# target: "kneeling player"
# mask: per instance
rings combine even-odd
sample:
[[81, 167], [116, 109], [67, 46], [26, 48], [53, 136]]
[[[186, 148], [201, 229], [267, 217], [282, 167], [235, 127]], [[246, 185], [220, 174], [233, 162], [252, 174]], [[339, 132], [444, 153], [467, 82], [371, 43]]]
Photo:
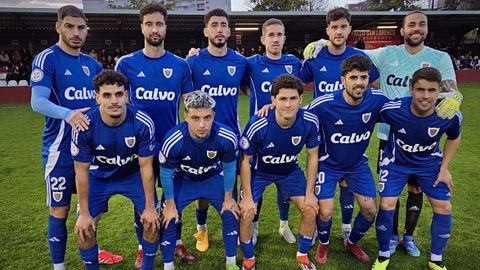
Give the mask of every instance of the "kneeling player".
[[[390, 253], [389, 248], [389, 242], [392, 231], [394, 210], [397, 200], [409, 177], [415, 176], [422, 190], [427, 196], [432, 207], [433, 213], [431, 228], [431, 255], [427, 267], [434, 270], [446, 269], [442, 261], [442, 254], [450, 237], [452, 216], [450, 199], [453, 186], [453, 180], [448, 168], [460, 144], [460, 135], [462, 116], [459, 112], [452, 120], [442, 119], [435, 114], [435, 105], [440, 92], [441, 74], [434, 68], [423, 68], [418, 70], [413, 74], [410, 86], [411, 97], [402, 98], [388, 103], [383, 107], [381, 115], [382, 120], [391, 126], [389, 138], [381, 164], [380, 178], [378, 185], [381, 199], [380, 208], [376, 223], [377, 237], [379, 245], [379, 256], [371, 269], [386, 269], [389, 262]], [[444, 132], [447, 136], [443, 153], [440, 149], [440, 140]]]
[[[242, 183], [243, 197], [240, 204], [241, 216], [240, 245], [244, 255], [243, 270], [255, 269], [256, 262], [253, 249], [252, 232], [252, 224], [256, 211], [256, 206], [266, 187], [271, 184], [275, 184], [285, 198], [290, 198], [301, 212], [302, 216], [299, 231], [299, 242], [297, 256], [297, 263], [304, 269], [316, 269], [307, 254], [310, 248], [315, 228], [315, 218], [317, 210], [317, 200], [313, 192], [317, 168], [319, 138], [318, 119], [312, 114], [300, 108], [302, 102], [303, 84], [299, 79], [291, 75], [281, 75], [274, 80], [271, 90], [272, 102], [276, 108], [274, 112], [263, 118], [253, 116], [248, 124], [240, 141], [242, 152], [241, 166], [240, 170]], [[307, 148], [307, 179], [298, 165], [297, 157], [305, 144]]]
[[[127, 81], [124, 76], [114, 71], [109, 70], [101, 73], [94, 78], [98, 107], [88, 112], [87, 116], [90, 120], [90, 128], [86, 131], [77, 132], [73, 130], [72, 134], [71, 153], [75, 162], [76, 182], [79, 204], [79, 216], [74, 230], [79, 238], [80, 254], [86, 269], [99, 269], [95, 229], [98, 222], [98, 215], [108, 206], [108, 201], [114, 194], [121, 194], [130, 199], [141, 213], [141, 220], [144, 227], [142, 243], [144, 259], [142, 269], [153, 269], [156, 251], [158, 247], [158, 234], [160, 223], [156, 208], [157, 200], [154, 185], [152, 164], [154, 143], [154, 126], [152, 120], [144, 113], [127, 104], [127, 93], [125, 89]], [[98, 168], [89, 172], [90, 164]]]
[[188, 95], [185, 101], [185, 122], [178, 125], [168, 132], [159, 153], [160, 173], [166, 205], [163, 211], [162, 222], [166, 225], [162, 235], [162, 241], [161, 250], [164, 262], [164, 270], [174, 269], [173, 261], [176, 238], [176, 232], [175, 223], [185, 207], [200, 198], [210, 202], [221, 215], [223, 226], [223, 236], [226, 253], [226, 269], [231, 270], [239, 269], [236, 265], [236, 250], [238, 238], [238, 224], [237, 217], [238, 207], [232, 196], [236, 173], [236, 161], [237, 139], [235, 133], [225, 126], [214, 122], [215, 111], [214, 113], [215, 100], [206, 93], [201, 91], [194, 91]]

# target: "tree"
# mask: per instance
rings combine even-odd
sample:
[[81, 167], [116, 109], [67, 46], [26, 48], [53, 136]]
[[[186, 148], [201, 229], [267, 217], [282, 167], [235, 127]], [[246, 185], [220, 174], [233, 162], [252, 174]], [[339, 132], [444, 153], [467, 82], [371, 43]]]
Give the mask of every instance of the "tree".
[[254, 11], [321, 11], [325, 10], [328, 6], [328, 0], [246, 0], [244, 4]]
[[419, 7], [415, 4], [419, 1], [415, 0], [368, 0], [368, 6], [371, 6], [370, 10], [393, 10], [397, 11], [404, 10], [410, 10], [419, 9]]
[[442, 8], [448, 10], [456, 10], [460, 3], [460, 0], [444, 0]]

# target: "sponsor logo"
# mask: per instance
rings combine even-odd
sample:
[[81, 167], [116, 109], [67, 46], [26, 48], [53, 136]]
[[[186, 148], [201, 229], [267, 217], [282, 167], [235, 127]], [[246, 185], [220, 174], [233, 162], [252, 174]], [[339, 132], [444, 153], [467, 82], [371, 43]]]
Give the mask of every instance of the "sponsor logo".
[[431, 67], [431, 63], [427, 62], [422, 62], [421, 64], [421, 68]]
[[90, 90], [85, 87], [84, 87], [81, 89], [76, 89], [74, 86], [66, 88], [66, 89], [64, 93], [64, 97], [68, 100], [84, 100], [93, 99], [95, 96], [95, 90]]
[[234, 76], [236, 72], [236, 66], [227, 66], [228, 73], [232, 76]]
[[140, 71], [137, 75], [137, 77], [142, 78], [146, 77], [143, 71]]
[[405, 76], [404, 78], [397, 77], [393, 74], [391, 74], [387, 76], [387, 80], [386, 81], [387, 85], [397, 86], [402, 87], [408, 87], [410, 82], [410, 78], [409, 76]]
[[269, 72], [268, 68], [266, 68], [262, 70], [262, 73], [269, 73]]
[[292, 136], [291, 139], [292, 144], [295, 146], [296, 146], [300, 143], [302, 136]]
[[261, 88], [262, 92], [269, 93], [270, 93], [271, 89], [271, 82], [267, 81], [266, 81], [261, 84]]
[[398, 130], [399, 133], [406, 134], [406, 132], [404, 128], [402, 128]]
[[215, 164], [214, 166], [202, 167], [204, 166], [202, 166], [198, 168], [194, 168], [190, 166], [182, 164], [181, 163], [180, 167], [182, 170], [186, 172], [191, 174], [198, 175], [206, 173], [211, 170], [216, 168]]
[[171, 77], [173, 73], [173, 69], [169, 68], [163, 68], [163, 73], [166, 78], [170, 78]]
[[187, 155], [187, 156], [182, 159], [182, 160], [187, 161], [191, 160], [191, 157]]
[[217, 155], [217, 151], [207, 150], [207, 157], [211, 159], [214, 159]]
[[136, 140], [137, 139], [133, 136], [134, 137], [126, 137], [124, 138], [125, 140], [126, 145], [130, 148], [134, 147]]
[[101, 145], [98, 146], [94, 149], [99, 150], [105, 150], [105, 148]]
[[292, 162], [297, 160], [297, 155], [291, 155], [289, 156], [285, 154], [282, 154], [282, 156], [278, 157], [270, 155], [264, 156], [262, 157], [262, 161], [267, 164], [283, 164]]
[[366, 133], [360, 134], [353, 133], [349, 135], [344, 135], [340, 133], [336, 133], [332, 134], [330, 138], [332, 142], [338, 144], [338, 143], [343, 144], [348, 144], [359, 143], [363, 141], [368, 141], [371, 135], [371, 131], [367, 131]]
[[42, 80], [44, 76], [44, 74], [42, 70], [37, 68], [32, 71], [30, 79], [34, 82], [38, 82]]
[[328, 83], [324, 81], [321, 81], [318, 85], [318, 90], [321, 92], [335, 92], [333, 91], [343, 90], [344, 88], [343, 84], [339, 81], [337, 81], [333, 83]]
[[326, 66], [321, 66], [323, 67], [318, 70], [321, 72], [327, 72], [327, 70]]
[[206, 92], [211, 96], [235, 96], [238, 94], [238, 90], [237, 87], [226, 87], [222, 85], [220, 85], [217, 87], [213, 87], [209, 85], [203, 85], [200, 90], [204, 92]]
[[66, 71], [64, 73], [65, 76], [71, 76], [72, 74], [67, 68]]
[[272, 143], [274, 142], [270, 142], [267, 146], [266, 148], [273, 148], [276, 146]]
[[161, 91], [157, 88], [152, 89], [154, 90], [149, 90], [142, 87], [138, 87], [135, 91], [136, 98], [139, 100], [165, 100], [172, 101], [174, 100], [176, 95], [175, 92], [171, 91]]
[[208, 69], [204, 71], [203, 75], [206, 76], [212, 75], [211, 74]]
[[124, 158], [123, 158], [118, 155], [115, 157], [96, 156], [96, 159], [100, 162], [106, 164], [112, 165], [123, 166], [136, 159], [138, 159], [138, 155], [136, 154], [132, 154], [131, 156]]
[[340, 118], [338, 121], [333, 124], [335, 125], [343, 125], [343, 122]]
[[431, 145], [423, 146], [419, 144], [414, 144], [413, 146], [408, 144], [407, 144], [400, 139], [397, 139], [396, 142], [399, 147], [403, 150], [407, 152], [413, 153], [420, 152], [430, 151], [434, 149], [436, 147], [437, 143], [438, 142], [433, 142]]

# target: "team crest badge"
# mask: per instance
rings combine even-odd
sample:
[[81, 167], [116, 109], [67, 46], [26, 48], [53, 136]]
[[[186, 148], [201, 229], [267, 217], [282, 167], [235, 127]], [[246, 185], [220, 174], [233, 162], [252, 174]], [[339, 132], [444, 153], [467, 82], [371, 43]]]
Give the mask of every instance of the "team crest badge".
[[62, 200], [63, 196], [63, 192], [61, 191], [54, 191], [52, 194], [53, 198], [56, 202], [60, 202]]
[[130, 148], [134, 147], [136, 140], [137, 139], [133, 136], [134, 137], [125, 137], [125, 141], [126, 145]]
[[286, 71], [290, 74], [292, 73], [292, 65], [286, 65], [284, 66]]
[[379, 192], [382, 192], [384, 190], [385, 184], [384, 182], [379, 182], [378, 184], [378, 188]]
[[234, 76], [234, 75], [236, 72], [236, 66], [227, 66], [228, 73], [232, 76]]
[[82, 66], [83, 72], [88, 76], [90, 76], [90, 71], [89, 67], [86, 66]]
[[211, 159], [215, 158], [217, 155], [217, 151], [213, 151], [207, 150], [207, 157]]
[[249, 146], [249, 142], [247, 138], [242, 136], [240, 139], [239, 144], [241, 148], [245, 150], [248, 149], [250, 145]]
[[74, 144], [76, 143], [71, 142], [71, 149], [70, 149], [72, 157], [73, 156], [77, 156], [79, 153], [79, 148]]
[[371, 115], [370, 111], [369, 113], [366, 113], [362, 114], [362, 120], [365, 124], [366, 123], [370, 120], [371, 116]]
[[421, 64], [421, 68], [424, 68], [431, 67], [431, 63], [427, 62], [422, 62]]
[[439, 130], [439, 128], [429, 127], [428, 130], [428, 135], [433, 138], [434, 137], [438, 134]]
[[168, 68], [163, 68], [163, 73], [166, 78], [170, 78], [172, 76], [173, 70], [174, 69]]
[[159, 162], [160, 164], [164, 164], [166, 161], [166, 159], [162, 152], [160, 150], [159, 155], [158, 159], [159, 157]]
[[315, 185], [315, 187], [314, 191], [316, 195], [319, 195], [321, 191], [321, 185]]
[[38, 82], [42, 80], [44, 76], [44, 74], [42, 70], [37, 68], [32, 71], [30, 79], [34, 82]]
[[293, 145], [296, 146], [300, 143], [302, 136], [292, 136], [291, 140]]

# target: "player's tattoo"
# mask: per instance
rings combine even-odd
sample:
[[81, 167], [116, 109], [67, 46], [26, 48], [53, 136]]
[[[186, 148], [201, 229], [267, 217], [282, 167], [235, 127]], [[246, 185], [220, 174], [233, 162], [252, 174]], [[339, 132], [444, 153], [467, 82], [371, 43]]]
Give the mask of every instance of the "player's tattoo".
[[444, 80], [440, 82], [440, 91], [441, 93], [446, 92], [451, 92], [458, 91], [458, 89], [457, 84], [455, 80]]

